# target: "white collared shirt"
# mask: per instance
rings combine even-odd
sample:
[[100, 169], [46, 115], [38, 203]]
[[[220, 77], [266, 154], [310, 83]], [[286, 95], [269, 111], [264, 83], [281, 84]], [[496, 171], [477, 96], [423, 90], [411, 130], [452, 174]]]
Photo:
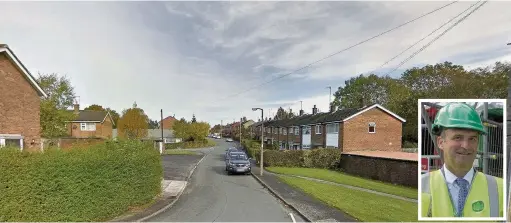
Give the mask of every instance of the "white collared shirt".
[[[458, 177], [455, 175], [450, 171], [448, 169], [445, 164], [443, 166], [445, 174], [444, 176], [450, 193], [455, 210], [458, 210], [458, 199], [460, 188], [457, 184], [453, 183]], [[462, 178], [466, 180], [467, 180], [469, 184], [468, 183], [469, 189], [472, 182], [473, 177], [475, 173], [474, 169], [472, 167], [467, 174]]]

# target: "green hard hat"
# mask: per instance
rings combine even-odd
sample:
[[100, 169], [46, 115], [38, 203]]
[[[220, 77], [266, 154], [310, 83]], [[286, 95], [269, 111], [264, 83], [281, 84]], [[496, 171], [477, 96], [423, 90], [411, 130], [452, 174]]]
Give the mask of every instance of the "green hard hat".
[[482, 121], [475, 109], [468, 105], [464, 103], [449, 103], [439, 110], [432, 125], [432, 133], [435, 135], [440, 135], [442, 128], [454, 128], [469, 129], [477, 131], [482, 134], [486, 134]]

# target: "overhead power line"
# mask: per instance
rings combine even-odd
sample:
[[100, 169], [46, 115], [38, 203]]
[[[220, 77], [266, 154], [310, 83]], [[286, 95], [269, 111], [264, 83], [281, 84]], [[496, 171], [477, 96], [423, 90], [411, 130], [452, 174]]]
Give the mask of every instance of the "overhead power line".
[[436, 37], [421, 48], [413, 53], [413, 54], [404, 60], [396, 67], [394, 69], [384, 75], [388, 75], [393, 72], [400, 68], [403, 65], [418, 54], [424, 50], [448, 32], [453, 28], [463, 21], [468, 17], [487, 3], [487, 1], [484, 1], [484, 2], [475, 8], [470, 12], [466, 15], [458, 20], [457, 22], [453, 24], [448, 28], [441, 33]]
[[424, 37], [414, 43], [404, 50], [400, 52], [400, 53], [388, 60], [377, 68], [366, 74], [369, 74], [374, 73], [378, 70], [382, 68], [386, 65], [400, 56], [424, 40], [432, 35], [436, 32], [444, 27], [456, 19], [461, 16], [475, 6], [481, 2], [483, 0], [479, 0], [481, 1], [476, 2], [460, 13], [453, 17], [451, 19], [444, 23], [439, 27], [434, 30]]
[[305, 69], [315, 64], [325, 60], [346, 51], [362, 44], [379, 37], [388, 33], [396, 30], [404, 26], [414, 22], [427, 16], [443, 9], [458, 2], [459, 1], [453, 1], [433, 10], [421, 15], [421, 16], [415, 18], [402, 24], [388, 30], [374, 36], [359, 42], [355, 44], [336, 52], [325, 57], [308, 64], [305, 66], [293, 71], [278, 76], [278, 77], [274, 78], [243, 91], [229, 96], [223, 99], [231, 97], [237, 96], [250, 91], [267, 84], [272, 82], [278, 80]]

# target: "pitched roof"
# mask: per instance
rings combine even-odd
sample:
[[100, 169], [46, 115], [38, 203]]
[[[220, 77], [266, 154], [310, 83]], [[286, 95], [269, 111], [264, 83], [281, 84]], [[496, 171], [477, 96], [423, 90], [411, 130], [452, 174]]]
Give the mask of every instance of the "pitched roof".
[[[403, 122], [406, 122], [406, 120], [397, 115], [378, 104], [374, 104], [361, 108], [348, 108], [339, 110], [332, 113], [330, 112], [318, 113], [313, 115], [311, 114], [307, 114], [293, 118], [289, 119], [277, 120], [270, 120], [264, 122], [264, 126], [273, 127], [286, 127], [308, 125], [312, 125], [320, 123], [343, 122], [348, 120], [373, 108], [378, 108], [382, 110], [390, 115]], [[255, 126], [259, 126], [262, 122], [258, 122], [252, 125]]]
[[83, 121], [88, 122], [103, 122], [106, 117], [107, 114], [109, 114], [105, 111], [100, 111], [84, 110], [80, 110], [78, 116], [71, 122], [79, 122]]
[[41, 96], [46, 97], [47, 95], [40, 86], [39, 84], [29, 71], [18, 58], [14, 53], [8, 46], [7, 44], [0, 44], [0, 53], [5, 53], [7, 56], [15, 65], [21, 72], [35, 90], [38, 92], [39, 96]]

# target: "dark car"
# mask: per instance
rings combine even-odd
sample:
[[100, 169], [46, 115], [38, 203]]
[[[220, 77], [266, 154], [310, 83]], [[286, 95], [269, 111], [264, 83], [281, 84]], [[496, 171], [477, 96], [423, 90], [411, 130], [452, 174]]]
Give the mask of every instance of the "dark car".
[[229, 154], [232, 152], [241, 152], [236, 148], [232, 147], [227, 149], [226, 148], [226, 153], [225, 153], [224, 158], [226, 161], [229, 157]]
[[226, 161], [226, 170], [228, 174], [239, 173], [245, 174], [249, 174], [251, 170], [251, 165], [250, 160], [244, 152], [230, 152], [229, 157]]

